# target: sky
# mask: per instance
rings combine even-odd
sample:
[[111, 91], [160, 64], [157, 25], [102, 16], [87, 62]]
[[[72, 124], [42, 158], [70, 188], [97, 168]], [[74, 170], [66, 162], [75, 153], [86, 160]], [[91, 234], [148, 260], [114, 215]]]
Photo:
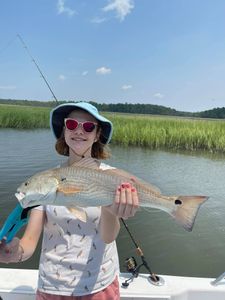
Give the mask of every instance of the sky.
[[[36, 62], [58, 100], [75, 101], [94, 101], [100, 103], [138, 103], [162, 105], [181, 111], [197, 112], [225, 106], [225, 0], [35, 0], [0, 0], [0, 99], [21, 99], [46, 101], [53, 100], [53, 96], [36, 67]], [[19, 37], [24, 41], [25, 47]]]

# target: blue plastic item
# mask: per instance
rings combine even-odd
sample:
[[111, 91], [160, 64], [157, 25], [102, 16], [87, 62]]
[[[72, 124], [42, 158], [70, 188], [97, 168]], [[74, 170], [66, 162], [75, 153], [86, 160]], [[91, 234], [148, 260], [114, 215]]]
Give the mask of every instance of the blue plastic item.
[[14, 209], [10, 214], [6, 220], [1, 230], [0, 231], [0, 242], [3, 238], [8, 244], [11, 241], [16, 234], [24, 225], [28, 223], [29, 216], [28, 215], [28, 211], [37, 206], [34, 206], [25, 208], [25, 209], [18, 203], [16, 207]]

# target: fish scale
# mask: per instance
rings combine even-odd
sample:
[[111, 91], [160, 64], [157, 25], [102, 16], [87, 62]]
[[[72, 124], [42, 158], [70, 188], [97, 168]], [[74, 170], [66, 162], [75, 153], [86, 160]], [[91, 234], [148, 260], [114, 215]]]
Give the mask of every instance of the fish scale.
[[[67, 168], [60, 171], [60, 176], [67, 179], [63, 180], [63, 185], [78, 185], [82, 191], [77, 193], [72, 196], [65, 196], [65, 200], [69, 205], [90, 206], [100, 206], [109, 205], [113, 202], [115, 195], [116, 186], [120, 184], [122, 179], [110, 175], [106, 177], [105, 174], [102, 174], [97, 171], [90, 169], [85, 168], [81, 169], [71, 168]], [[63, 194], [58, 194], [54, 203], [56, 205], [61, 205], [62, 201]], [[104, 176], [104, 181], [102, 180]]]

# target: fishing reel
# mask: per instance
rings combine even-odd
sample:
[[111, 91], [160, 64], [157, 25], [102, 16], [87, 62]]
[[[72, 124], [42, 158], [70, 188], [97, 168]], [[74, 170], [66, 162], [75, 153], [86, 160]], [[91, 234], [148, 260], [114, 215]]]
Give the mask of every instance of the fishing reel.
[[132, 276], [126, 280], [122, 284], [123, 287], [128, 287], [129, 285], [129, 281], [130, 281], [134, 280], [132, 279], [138, 277], [139, 272], [138, 274], [139, 267], [138, 269], [137, 263], [134, 257], [133, 256], [128, 258], [125, 261], [124, 267], [125, 266], [128, 273], [132, 273]]
[[134, 257], [133, 256], [131, 257], [126, 259], [125, 261], [125, 265], [127, 272], [134, 274], [137, 272], [137, 263]]
[[154, 285], [157, 286], [161, 286], [165, 284], [165, 283], [164, 279], [157, 275], [151, 272], [151, 271], [144, 257], [145, 256], [141, 256], [142, 263], [139, 265], [137, 265], [137, 263], [134, 257], [133, 256], [131, 257], [126, 259], [125, 262], [124, 266], [125, 266], [128, 273], [132, 273], [132, 276], [124, 281], [122, 284], [123, 287], [126, 288], [128, 287], [130, 282], [134, 280], [133, 279], [138, 277], [140, 268], [143, 266], [146, 268], [150, 275], [148, 278], [149, 282]]

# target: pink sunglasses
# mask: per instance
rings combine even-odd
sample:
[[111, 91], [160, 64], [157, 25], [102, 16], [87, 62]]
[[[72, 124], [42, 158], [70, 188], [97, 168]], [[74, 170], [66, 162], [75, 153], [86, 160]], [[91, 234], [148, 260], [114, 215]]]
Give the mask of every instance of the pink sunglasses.
[[75, 119], [67, 118], [65, 120], [64, 118], [64, 123], [66, 128], [71, 131], [77, 129], [79, 125], [81, 125], [84, 131], [88, 133], [93, 132], [93, 131], [96, 127], [99, 124], [90, 121], [80, 122]]

